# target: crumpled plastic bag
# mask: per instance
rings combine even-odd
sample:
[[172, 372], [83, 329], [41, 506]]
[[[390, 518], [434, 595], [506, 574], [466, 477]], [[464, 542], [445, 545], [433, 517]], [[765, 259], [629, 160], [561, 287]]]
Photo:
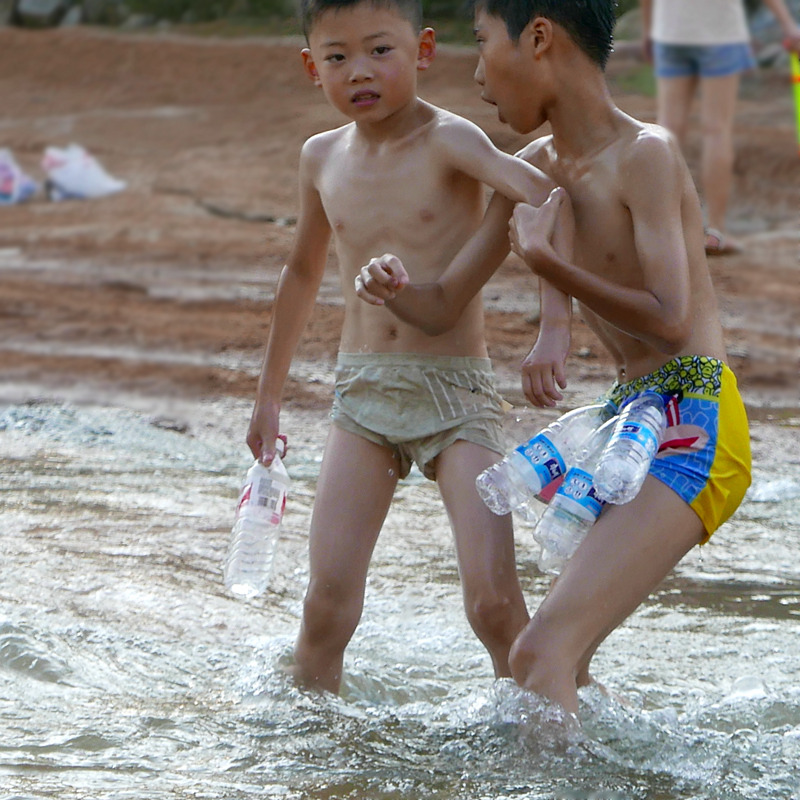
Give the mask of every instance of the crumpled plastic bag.
[[24, 173], [15, 160], [9, 149], [0, 149], [0, 205], [11, 205], [24, 202], [37, 192], [39, 188], [38, 183]]
[[91, 199], [109, 195], [125, 190], [127, 182], [112, 176], [102, 167], [96, 159], [81, 146], [74, 143], [65, 148], [47, 147], [42, 160], [42, 167], [47, 175], [46, 187], [49, 198], [55, 201], [71, 199]]

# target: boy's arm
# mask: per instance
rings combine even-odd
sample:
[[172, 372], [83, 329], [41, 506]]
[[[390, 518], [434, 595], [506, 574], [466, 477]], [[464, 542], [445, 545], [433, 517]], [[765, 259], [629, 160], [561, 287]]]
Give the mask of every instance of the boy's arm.
[[411, 284], [404, 266], [398, 258], [390, 254], [374, 259], [362, 268], [355, 282], [356, 293], [362, 300], [375, 305], [385, 305], [399, 318], [433, 337], [451, 329], [459, 319], [465, 308], [499, 267], [509, 252], [508, 224], [514, 204], [500, 194], [495, 194], [490, 202], [481, 225], [457, 254], [436, 282], [421, 284]]
[[[475, 295], [501, 264], [509, 252], [508, 223], [513, 207], [511, 202], [497, 193], [491, 201], [481, 226], [457, 255], [436, 283], [410, 284], [406, 270], [400, 259], [389, 253], [373, 260], [362, 268], [354, 283], [356, 292], [364, 301], [377, 305], [385, 305], [399, 318], [433, 336], [449, 330]], [[545, 281], [540, 279], [540, 330], [536, 345], [522, 364], [522, 383], [525, 396], [536, 406], [551, 406], [562, 397], [556, 386], [566, 387], [564, 364], [569, 351], [572, 308], [571, 298]], [[570, 215], [555, 237], [559, 250], [571, 255], [574, 226]]]
[[[438, 156], [452, 168], [494, 187], [495, 191], [480, 226], [435, 283], [409, 285], [408, 275], [401, 260], [389, 253], [374, 259], [362, 268], [355, 282], [356, 293], [364, 301], [377, 305], [385, 305], [402, 320], [419, 328], [429, 335], [438, 335], [452, 328], [468, 304], [499, 267], [509, 252], [508, 226], [515, 202], [534, 200], [534, 204], [543, 202], [554, 185], [551, 179], [524, 156], [512, 156], [497, 149], [479, 127], [461, 117], [450, 114], [439, 128], [435, 147], [439, 148]], [[528, 156], [537, 151], [530, 145], [522, 152]]]
[[563, 397], [559, 390], [565, 388], [567, 384], [564, 367], [569, 352], [572, 309], [571, 298], [548, 284], [545, 280], [540, 278], [539, 282], [540, 298], [540, 312], [539, 333], [533, 348], [524, 359], [521, 366], [523, 392], [528, 400], [536, 407], [554, 407]]
[[[554, 190], [547, 202], [537, 209], [529, 205], [518, 205], [514, 212], [511, 227], [511, 246], [535, 272], [563, 291], [573, 296], [599, 316], [622, 331], [649, 344], [663, 353], [677, 353], [691, 334], [688, 258], [680, 214], [684, 166], [673, 145], [653, 136], [641, 138], [634, 155], [622, 169], [624, 201], [632, 219], [637, 257], [636, 269], [641, 275], [641, 287], [626, 286], [581, 268], [556, 254], [550, 241], [561, 202], [567, 197], [563, 189]], [[659, 186], [659, 192], [651, 192], [652, 185]], [[648, 181], [641, 180], [642, 175], [648, 175]], [[624, 175], [633, 176], [625, 182]]]
[[[569, 352], [571, 337], [572, 299], [540, 277], [539, 281], [540, 301], [540, 314], [539, 333], [535, 345], [522, 364], [522, 383], [524, 394], [535, 407], [553, 407], [564, 398], [559, 389], [566, 388], [565, 362]], [[560, 219], [552, 235], [553, 248], [558, 255], [568, 261], [572, 261], [574, 246], [574, 218], [568, 201], [561, 204], [559, 211]]]
[[313, 148], [307, 142], [301, 155], [300, 170], [300, 211], [292, 250], [279, 278], [272, 310], [272, 317], [253, 410], [246, 441], [254, 457], [269, 465], [275, 456], [275, 441], [279, 433], [279, 416], [282, 393], [296, 347], [314, 307], [327, 259], [330, 228], [312, 177], [314, 170]]
[[441, 126], [437, 141], [446, 153], [445, 157], [453, 168], [480, 181], [512, 201], [539, 205], [546, 200], [549, 193], [555, 186], [554, 182], [542, 171], [526, 160], [498, 149], [483, 130], [472, 122], [456, 115], [451, 115], [446, 123]]

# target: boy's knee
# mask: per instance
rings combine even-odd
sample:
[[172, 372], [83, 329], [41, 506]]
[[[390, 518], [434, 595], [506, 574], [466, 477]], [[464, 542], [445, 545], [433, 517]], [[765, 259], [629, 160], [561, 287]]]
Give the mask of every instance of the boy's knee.
[[312, 581], [309, 586], [305, 597], [303, 609], [303, 628], [307, 637], [317, 642], [326, 641], [347, 643], [357, 625], [361, 615], [362, 603], [358, 595], [348, 591], [345, 587], [333, 583]]
[[486, 592], [467, 600], [466, 611], [468, 620], [475, 633], [482, 639], [502, 640], [507, 639], [510, 643], [526, 620], [527, 615], [523, 607], [508, 594], [500, 592]]

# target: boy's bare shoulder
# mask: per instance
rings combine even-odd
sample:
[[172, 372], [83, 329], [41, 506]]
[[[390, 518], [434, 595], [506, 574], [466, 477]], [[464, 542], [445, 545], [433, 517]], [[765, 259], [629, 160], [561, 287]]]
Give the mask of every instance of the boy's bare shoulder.
[[[665, 198], [670, 190], [682, 191], [687, 179], [687, 167], [677, 140], [669, 131], [658, 125], [631, 120], [631, 124], [621, 138], [620, 145], [617, 152], [615, 171], [618, 176], [619, 185], [624, 194], [630, 197], [640, 197], [648, 195], [653, 199], [659, 197]], [[652, 189], [657, 185], [664, 191], [653, 194]]]
[[420, 108], [425, 110], [427, 114], [436, 127], [446, 130], [450, 127], [458, 128], [462, 126], [469, 128], [478, 128], [477, 125], [466, 118], [452, 111], [425, 101], [420, 101]]
[[340, 127], [324, 131], [313, 135], [304, 142], [301, 152], [301, 159], [305, 161], [318, 162], [329, 156], [339, 143], [349, 136], [354, 127], [354, 123], [349, 123]]
[[460, 115], [440, 107], [425, 103], [430, 115], [427, 125], [436, 138], [444, 144], [451, 144], [460, 139], [464, 142], [471, 140], [490, 141], [486, 133], [474, 122]]
[[545, 135], [534, 140], [518, 151], [515, 155], [534, 165], [546, 172], [549, 165], [554, 157], [553, 144], [553, 135]]
[[627, 138], [626, 145], [621, 154], [621, 166], [633, 168], [639, 166], [644, 167], [650, 165], [644, 174], [650, 174], [654, 168], [662, 167], [674, 168], [683, 164], [683, 158], [680, 147], [674, 135], [663, 127], [656, 124], [641, 122], [637, 120], [632, 120], [632, 124]]

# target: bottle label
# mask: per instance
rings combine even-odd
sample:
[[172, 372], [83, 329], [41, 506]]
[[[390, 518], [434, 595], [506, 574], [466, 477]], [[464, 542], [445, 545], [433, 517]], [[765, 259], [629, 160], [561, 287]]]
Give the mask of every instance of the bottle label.
[[526, 443], [515, 449], [530, 464], [540, 482], [540, 488], [546, 486], [563, 475], [566, 471], [564, 460], [555, 445], [544, 435], [538, 434]]
[[643, 425], [641, 422], [629, 421], [621, 425], [617, 437], [618, 439], [631, 441], [639, 445], [649, 457], [654, 456], [658, 448], [658, 437], [649, 426]]
[[251, 518], [268, 521], [273, 525], [280, 524], [285, 509], [287, 493], [285, 487], [282, 483], [274, 481], [268, 474], [255, 476], [252, 482], [245, 484], [242, 490], [237, 506], [237, 516], [246, 515]]
[[603, 506], [603, 502], [597, 495], [593, 483], [593, 475], [577, 467], [573, 467], [568, 472], [557, 493], [572, 502], [570, 510], [588, 521], [593, 521], [598, 517]]

